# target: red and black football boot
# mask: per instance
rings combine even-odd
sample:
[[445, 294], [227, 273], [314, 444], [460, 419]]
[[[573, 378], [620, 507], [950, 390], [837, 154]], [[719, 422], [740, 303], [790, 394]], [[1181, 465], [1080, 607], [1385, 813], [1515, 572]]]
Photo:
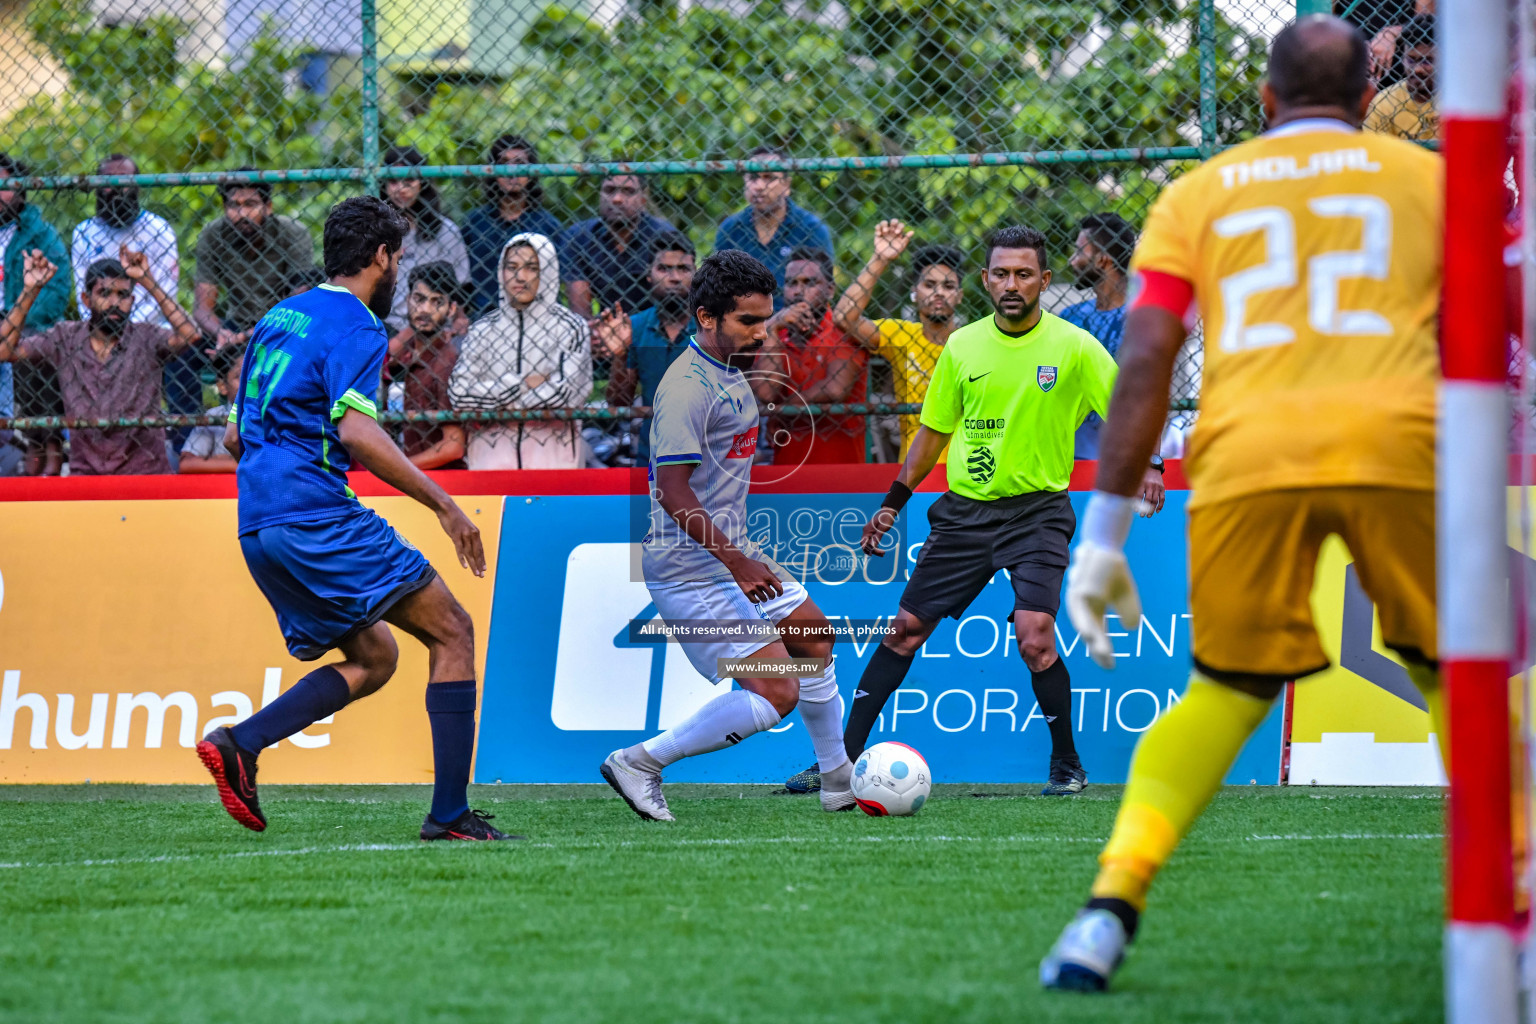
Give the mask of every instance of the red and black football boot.
[[268, 824], [259, 807], [256, 787], [257, 755], [239, 747], [234, 740], [228, 727], [222, 727], [209, 733], [195, 748], [199, 757], [214, 779], [224, 808], [241, 825], [254, 831], [263, 831]]
[[495, 816], [484, 811], [470, 809], [447, 825], [436, 822], [429, 814], [424, 820], [419, 837], [425, 841], [443, 840], [482, 841], [521, 840], [525, 836], [504, 834], [487, 822]]

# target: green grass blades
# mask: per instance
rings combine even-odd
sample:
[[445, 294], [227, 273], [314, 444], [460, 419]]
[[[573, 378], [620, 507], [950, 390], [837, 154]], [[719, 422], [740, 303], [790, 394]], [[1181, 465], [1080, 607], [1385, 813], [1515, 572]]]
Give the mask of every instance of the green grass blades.
[[821, 812], [814, 797], [775, 796], [764, 787], [669, 786], [676, 824], [641, 823], [606, 787], [474, 787], [471, 802], [495, 813], [497, 826], [532, 837], [522, 844], [420, 843], [415, 837], [429, 797], [422, 787], [264, 787], [270, 830], [258, 836], [232, 823], [209, 787], [0, 787], [0, 1021], [553, 1022], [1088, 1022], [1428, 1022], [1440, 1017], [1441, 801], [1438, 793], [1406, 790], [1230, 789], [1220, 795], [1158, 882], [1140, 936], [1107, 997], [1040, 992], [1036, 964], [1084, 897], [1118, 802], [1118, 788], [1093, 786], [1081, 798], [1041, 799], [1022, 787], [941, 786], [917, 817], [881, 819]]

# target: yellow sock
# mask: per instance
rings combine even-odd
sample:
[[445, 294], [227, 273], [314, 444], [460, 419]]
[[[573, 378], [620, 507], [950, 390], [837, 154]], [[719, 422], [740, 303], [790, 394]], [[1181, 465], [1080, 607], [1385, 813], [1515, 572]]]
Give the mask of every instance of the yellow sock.
[[1410, 679], [1425, 698], [1430, 721], [1430, 728], [1435, 734], [1445, 770], [1449, 776], [1450, 752], [1444, 693], [1437, 669], [1423, 665], [1409, 663], [1406, 668]]
[[1195, 673], [1181, 702], [1152, 726], [1138, 744], [1113, 834], [1100, 857], [1101, 868], [1091, 892], [1094, 897], [1123, 899], [1141, 911], [1153, 878], [1216, 791], [1250, 735], [1262, 722], [1272, 703], [1226, 687]]

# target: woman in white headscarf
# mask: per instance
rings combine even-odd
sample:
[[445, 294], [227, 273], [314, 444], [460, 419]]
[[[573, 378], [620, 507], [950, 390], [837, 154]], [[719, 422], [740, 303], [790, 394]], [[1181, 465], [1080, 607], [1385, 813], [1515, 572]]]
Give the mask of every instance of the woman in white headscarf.
[[[510, 238], [499, 255], [499, 310], [471, 324], [450, 380], [449, 395], [455, 409], [474, 411], [568, 409], [585, 405], [591, 391], [593, 370], [587, 321], [558, 303], [559, 265], [554, 243], [542, 234], [522, 233]], [[578, 468], [586, 462], [580, 422], [572, 418], [470, 424], [466, 459], [469, 469]]]

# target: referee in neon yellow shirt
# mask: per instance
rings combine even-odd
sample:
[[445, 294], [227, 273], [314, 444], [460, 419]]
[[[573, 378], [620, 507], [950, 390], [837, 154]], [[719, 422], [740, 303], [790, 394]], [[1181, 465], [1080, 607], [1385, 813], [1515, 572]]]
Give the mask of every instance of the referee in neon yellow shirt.
[[[1052, 737], [1047, 796], [1079, 793], [1087, 782], [1073, 739], [1070, 677], [1056, 649], [1054, 624], [1076, 521], [1067, 493], [1073, 463], [1075, 431], [1091, 410], [1105, 416], [1117, 370], [1115, 361], [1095, 337], [1040, 308], [1040, 294], [1051, 281], [1044, 235], [1028, 227], [1005, 227], [988, 239], [984, 283], [995, 313], [954, 331], [940, 355], [923, 405], [919, 427], [893, 486], [863, 531], [862, 546], [868, 555], [884, 555], [878, 545], [902, 508], [948, 444], [948, 491], [929, 508], [930, 532], [903, 593], [893, 631], [876, 650], [860, 680], [845, 735], [849, 756], [861, 754], [876, 718], [908, 672], [914, 656], [944, 616], [959, 619], [1000, 568], [1009, 570], [1013, 592], [1012, 619], [1020, 653], [1031, 672], [1033, 690]], [[1163, 504], [1162, 461], [1156, 458], [1144, 477], [1142, 493], [1149, 516]]]

